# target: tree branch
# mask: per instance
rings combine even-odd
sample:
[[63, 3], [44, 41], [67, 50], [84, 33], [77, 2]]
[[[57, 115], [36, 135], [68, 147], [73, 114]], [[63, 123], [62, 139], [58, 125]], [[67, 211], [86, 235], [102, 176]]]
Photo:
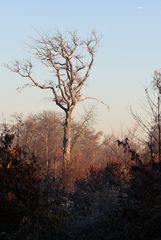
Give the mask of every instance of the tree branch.
[[108, 108], [108, 112], [109, 110], [110, 109], [108, 104], [105, 103], [101, 100], [95, 97], [86, 96], [86, 97], [79, 98], [81, 99], [78, 101], [82, 101], [90, 99], [91, 100], [95, 100], [100, 103], [104, 105]]

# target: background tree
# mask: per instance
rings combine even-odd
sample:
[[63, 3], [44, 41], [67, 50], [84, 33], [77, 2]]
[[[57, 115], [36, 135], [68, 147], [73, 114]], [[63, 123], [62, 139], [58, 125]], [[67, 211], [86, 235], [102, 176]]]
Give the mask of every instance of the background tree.
[[93, 31], [88, 39], [83, 40], [74, 32], [70, 33], [66, 36], [58, 32], [53, 36], [40, 36], [40, 39], [36, 41], [36, 46], [33, 47], [34, 55], [48, 68], [50, 72], [55, 74], [55, 78], [49, 81], [42, 84], [38, 79], [38, 81], [34, 78], [33, 73], [33, 64], [29, 61], [22, 62], [16, 61], [13, 67], [9, 69], [27, 79], [31, 82], [24, 86], [33, 86], [37, 87], [41, 89], [51, 90], [53, 97], [53, 101], [64, 111], [65, 115], [64, 125], [63, 150], [63, 170], [68, 165], [71, 159], [71, 131], [72, 113], [77, 103], [90, 97], [82, 97], [82, 88], [89, 76], [90, 71], [92, 67], [95, 55], [96, 48], [99, 40], [97, 35]]
[[151, 159], [156, 161], [156, 160], [160, 162], [161, 160], [161, 127], [160, 110], [161, 98], [160, 100], [161, 88], [161, 74], [159, 71], [155, 71], [153, 76], [152, 85], [151, 89], [146, 88], [145, 90], [146, 94], [146, 104], [143, 109], [145, 114], [145, 117], [140, 116], [137, 112], [136, 114], [131, 108], [131, 112], [133, 117], [139, 125], [141, 128], [147, 135], [146, 150], [148, 146], [148, 156], [150, 151], [150, 153]]
[[27, 152], [33, 155], [37, 158], [39, 163], [42, 167], [42, 172], [46, 173], [50, 168], [50, 171], [58, 172], [58, 168], [60, 171], [61, 165], [59, 159], [63, 158], [62, 157], [62, 148], [63, 130], [62, 123], [61, 123], [63, 116], [57, 112], [45, 111], [44, 112], [30, 115], [26, 118], [16, 119], [16, 123], [14, 124], [14, 128], [16, 128], [19, 135], [18, 138], [19, 144], [25, 148]]
[[[45, 111], [44, 112], [30, 115], [25, 118], [20, 116], [14, 116], [14, 124], [12, 127], [17, 134], [16, 142], [22, 146], [31, 157], [34, 156], [37, 160], [38, 164], [41, 165], [41, 170], [42, 174], [46, 174], [48, 172], [54, 172], [57, 177], [61, 174], [61, 164], [60, 160], [63, 155], [63, 128], [62, 123], [63, 115], [57, 112]], [[87, 169], [91, 166], [97, 165], [102, 166], [102, 151], [101, 144], [103, 136], [101, 132], [97, 132], [91, 127], [91, 123], [93, 114], [93, 109], [88, 110], [90, 111], [86, 111], [79, 121], [72, 120], [72, 152], [71, 157], [73, 160], [68, 168], [68, 175], [70, 175], [71, 182], [75, 177], [84, 176], [86, 173]]]

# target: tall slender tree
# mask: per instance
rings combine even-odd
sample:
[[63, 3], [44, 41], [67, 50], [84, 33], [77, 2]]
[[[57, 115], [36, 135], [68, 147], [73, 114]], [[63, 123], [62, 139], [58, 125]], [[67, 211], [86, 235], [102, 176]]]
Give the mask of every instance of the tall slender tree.
[[64, 129], [63, 148], [63, 168], [64, 170], [71, 160], [71, 152], [72, 136], [71, 131], [72, 113], [77, 103], [85, 99], [92, 98], [90, 97], [82, 97], [82, 88], [89, 77], [90, 71], [93, 65], [95, 54], [99, 39], [96, 33], [92, 32], [88, 38], [84, 40], [79, 37], [75, 32], [69, 32], [66, 36], [58, 31], [53, 37], [48, 35], [44, 36], [41, 35], [32, 48], [34, 54], [42, 64], [46, 66], [50, 72], [55, 74], [52, 80], [42, 83], [33, 76], [33, 65], [31, 61], [16, 61], [12, 67], [8, 66], [12, 71], [29, 80], [29, 82], [24, 86], [32, 86], [37, 87], [44, 90], [50, 90], [53, 96], [53, 102], [64, 111], [65, 115], [65, 119], [63, 125]]

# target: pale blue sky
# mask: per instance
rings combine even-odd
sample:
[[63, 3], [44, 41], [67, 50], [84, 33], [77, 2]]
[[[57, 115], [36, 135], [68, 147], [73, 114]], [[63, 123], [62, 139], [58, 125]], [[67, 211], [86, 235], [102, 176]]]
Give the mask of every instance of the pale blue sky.
[[108, 112], [104, 106], [98, 105], [96, 109], [97, 129], [104, 129], [107, 133], [115, 130], [132, 126], [133, 122], [131, 117], [128, 112], [129, 105], [137, 108], [139, 103], [144, 99], [144, 89], [152, 78], [153, 70], [161, 68], [161, 0], [84, 0], [80, 1], [68, 0], [57, 1], [51, 0], [0, 0], [0, 29], [1, 33], [0, 44], [0, 112], [7, 117], [15, 112], [28, 113], [32, 112], [34, 113], [45, 110], [58, 109], [51, 103], [46, 100], [47, 94], [38, 89], [25, 89], [22, 93], [17, 92], [16, 88], [22, 85], [25, 81], [3, 67], [3, 63], [10, 63], [17, 59], [22, 59], [28, 56], [28, 50], [25, 43], [30, 42], [30, 37], [36, 37], [36, 30], [46, 33], [53, 32], [58, 29], [64, 32], [70, 30], [77, 30], [80, 35], [87, 36], [94, 28], [102, 37], [101, 42], [97, 52], [94, 66], [91, 75], [84, 92], [88, 95], [100, 98], [110, 106], [110, 112]]

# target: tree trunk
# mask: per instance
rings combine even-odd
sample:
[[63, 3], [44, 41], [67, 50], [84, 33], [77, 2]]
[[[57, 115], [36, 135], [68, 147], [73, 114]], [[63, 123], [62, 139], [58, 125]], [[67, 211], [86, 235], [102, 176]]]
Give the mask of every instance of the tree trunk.
[[64, 125], [64, 131], [63, 148], [63, 171], [65, 171], [69, 164], [71, 160], [71, 137], [72, 139], [71, 132], [71, 123], [72, 117], [71, 119], [72, 109], [69, 109], [66, 113]]

